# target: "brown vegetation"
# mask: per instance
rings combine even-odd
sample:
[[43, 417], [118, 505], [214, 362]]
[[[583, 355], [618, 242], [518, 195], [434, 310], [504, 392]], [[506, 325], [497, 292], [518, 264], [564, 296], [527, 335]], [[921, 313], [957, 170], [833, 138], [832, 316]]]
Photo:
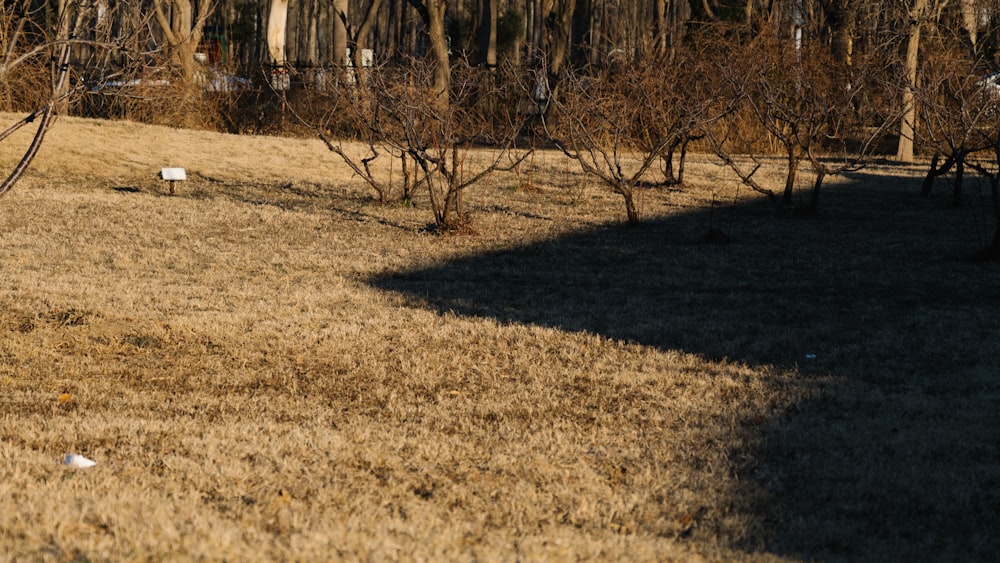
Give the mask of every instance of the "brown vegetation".
[[[975, 197], [964, 211], [945, 211], [947, 200], [918, 198], [921, 173], [895, 166], [830, 180], [822, 214], [812, 221], [780, 220], [709, 157], [691, 156], [685, 192], [635, 190], [646, 226], [624, 230], [620, 199], [553, 154], [539, 153], [522, 168], [534, 189], [522, 191], [510, 175], [495, 175], [465, 193], [480, 236], [429, 236], [424, 230], [429, 202], [418, 192], [411, 206], [373, 204], [365, 185], [317, 141], [246, 138], [120, 123], [65, 119], [53, 129], [34, 167], [0, 205], [0, 511], [0, 554], [13, 560], [98, 559], [590, 559], [613, 560], [718, 559], [989, 559], [1000, 549], [997, 348], [1000, 270], [995, 263], [972, 265], [959, 258], [983, 239]], [[153, 175], [165, 165], [186, 166], [190, 177], [171, 198]], [[83, 453], [99, 464], [83, 471], [59, 466], [65, 453]], [[726, 232], [731, 243], [717, 247], [696, 244], [711, 227]], [[7, 166], [19, 147], [0, 145], [0, 164]], [[780, 182], [782, 170], [768, 165], [761, 172]]]

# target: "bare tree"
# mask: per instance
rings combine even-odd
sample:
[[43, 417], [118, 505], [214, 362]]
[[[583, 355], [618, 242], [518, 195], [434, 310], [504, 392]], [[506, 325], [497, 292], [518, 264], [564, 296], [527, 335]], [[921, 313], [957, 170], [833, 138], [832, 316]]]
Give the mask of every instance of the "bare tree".
[[[723, 137], [714, 132], [711, 140], [716, 153], [751, 188], [766, 195], [778, 210], [814, 213], [817, 209], [820, 190], [827, 176], [860, 169], [899, 114], [885, 101], [888, 84], [884, 79], [888, 64], [875, 55], [855, 65], [837, 64], [827, 50], [810, 45], [800, 48], [791, 43], [762, 35], [751, 42], [747, 50], [732, 54], [724, 73], [735, 86], [732, 90], [742, 97], [747, 112], [765, 136], [743, 141], [741, 145], [751, 151], [756, 144], [775, 142], [781, 147], [786, 163], [784, 187], [778, 192], [756, 181], [754, 175], [761, 163], [751, 155], [749, 168], [731, 155], [725, 136], [744, 132], [737, 122], [731, 123]], [[798, 207], [794, 206], [794, 193], [802, 163], [807, 164], [815, 176], [808, 204]]]
[[[702, 139], [707, 128], [713, 127], [716, 122], [735, 110], [738, 100], [730, 94], [729, 85], [718, 79], [718, 69], [722, 63], [720, 54], [724, 52], [718, 41], [703, 37], [700, 46], [678, 46], [671, 52], [645, 60], [631, 68], [638, 78], [637, 88], [656, 94], [643, 100], [645, 110], [639, 113], [636, 134], [639, 150], [645, 153], [659, 150], [659, 178], [651, 183], [656, 186], [673, 186], [683, 184], [686, 154], [690, 143]], [[666, 66], [673, 70], [669, 74], [662, 71]]]
[[[17, 163], [0, 184], [0, 196], [10, 191], [32, 163], [59, 112], [65, 109], [69, 100], [82, 94], [86, 85], [85, 79], [93, 77], [108, 78], [110, 73], [109, 53], [116, 52], [126, 60], [131, 58], [123, 54], [130, 35], [138, 32], [143, 22], [121, 17], [115, 26], [109, 25], [114, 16], [106, 12], [99, 14], [82, 0], [67, 0], [56, 15], [53, 28], [49, 29], [40, 14], [26, 10], [15, 17], [5, 17], [11, 14], [0, 9], [0, 47], [3, 53], [0, 63], [0, 77], [4, 77], [25, 67], [48, 68], [47, 80], [40, 87], [48, 91], [39, 98], [44, 100], [43, 105], [0, 133], [0, 143], [17, 131], [31, 124], [35, 129], [34, 136]], [[86, 53], [85, 57], [74, 59], [74, 49]], [[126, 73], [128, 68], [118, 68], [118, 74]], [[28, 29], [34, 30], [31, 37], [25, 36]]]
[[384, 175], [385, 168], [376, 168], [377, 161], [384, 156], [413, 164], [417, 170], [412, 183], [404, 182], [404, 198], [413, 185], [426, 188], [436, 230], [450, 232], [469, 228], [470, 219], [462, 203], [463, 192], [493, 173], [517, 167], [529, 151], [518, 151], [515, 143], [528, 117], [517, 109], [525, 106], [517, 98], [521, 91], [506, 72], [493, 72], [459, 61], [450, 75], [453, 79], [448, 105], [442, 109], [435, 68], [427, 62], [414, 60], [408, 68], [379, 67], [370, 70], [365, 87], [352, 89], [352, 102], [345, 109], [351, 111], [359, 126], [364, 147], [361, 155], [354, 153], [346, 143], [323, 132], [319, 135], [328, 148], [338, 156], [375, 191], [380, 201], [389, 201], [394, 188]]
[[683, 99], [683, 90], [709, 77], [698, 72], [706, 68], [695, 65], [686, 68], [691, 74], [664, 75], [657, 64], [641, 64], [624, 61], [603, 69], [591, 67], [589, 73], [567, 70], [564, 75], [561, 95], [552, 99], [549, 113], [543, 116], [543, 124], [547, 135], [566, 156], [576, 162], [584, 173], [597, 179], [623, 198], [628, 222], [633, 224], [641, 221], [635, 198], [636, 191], [650, 183], [646, 178], [659, 162], [664, 162], [663, 177], [658, 185], [675, 184], [679, 179], [673, 175], [673, 151], [680, 146], [682, 151], [699, 130], [716, 119], [727, 110], [715, 107], [717, 99], [711, 95], [699, 100]]
[[965, 168], [971, 155], [990, 148], [994, 142], [982, 133], [983, 124], [991, 122], [991, 113], [996, 111], [996, 106], [988, 96], [994, 92], [992, 85], [983, 82], [974, 59], [963, 49], [950, 49], [931, 53], [921, 66], [922, 84], [914, 93], [920, 109], [921, 126], [915, 130], [915, 137], [934, 152], [931, 163], [922, 186], [921, 195], [927, 197], [932, 191], [935, 178], [954, 169], [952, 207], [960, 207], [963, 203], [963, 184]]

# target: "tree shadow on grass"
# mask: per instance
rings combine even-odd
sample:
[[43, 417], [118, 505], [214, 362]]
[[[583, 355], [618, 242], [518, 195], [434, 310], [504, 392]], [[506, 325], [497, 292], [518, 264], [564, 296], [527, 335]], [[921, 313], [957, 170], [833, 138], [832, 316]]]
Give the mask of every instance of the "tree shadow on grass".
[[[711, 360], [730, 360], [794, 371], [805, 381], [834, 380], [837, 384], [788, 415], [760, 424], [761, 445], [741, 472], [767, 489], [767, 506], [759, 507], [776, 526], [764, 546], [772, 553], [806, 558], [991, 559], [1000, 551], [1000, 300], [1000, 267], [994, 264], [972, 264], [962, 258], [973, 253], [981, 230], [967, 212], [945, 210], [946, 202], [913, 198], [913, 179], [875, 179], [857, 175], [857, 183], [828, 192], [818, 218], [776, 219], [766, 204], [756, 201], [736, 208], [679, 214], [633, 228], [614, 225], [514, 249], [454, 260], [446, 264], [368, 280], [376, 287], [400, 293], [437, 311], [592, 333], [666, 350], [683, 350]], [[712, 225], [729, 235], [729, 244], [704, 244], [703, 237]]]

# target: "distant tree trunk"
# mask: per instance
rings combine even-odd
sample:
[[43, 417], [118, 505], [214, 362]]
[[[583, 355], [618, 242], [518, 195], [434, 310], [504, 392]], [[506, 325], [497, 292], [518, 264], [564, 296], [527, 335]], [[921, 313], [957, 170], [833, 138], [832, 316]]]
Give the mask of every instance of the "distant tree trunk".
[[300, 40], [303, 35], [300, 30], [305, 22], [304, 19], [305, 3], [300, 1], [298, 2], [289, 2], [289, 12], [286, 21], [286, 28], [285, 35], [286, 41], [285, 45], [286, 53], [285, 52], [286, 59], [294, 64], [300, 61]]
[[288, 0], [272, 0], [267, 25], [267, 45], [272, 64], [280, 66], [286, 64], [285, 43], [288, 9]]
[[497, 66], [497, 0], [478, 0], [478, 30], [477, 34], [478, 42], [478, 62], [491, 68]]
[[712, 9], [708, 0], [701, 0], [701, 5], [704, 12], [706, 18], [710, 20], [716, 20], [717, 16]]
[[526, 16], [526, 24], [528, 32], [527, 42], [529, 53], [529, 60], [532, 64], [536, 64], [542, 55], [541, 51], [542, 49], [544, 25], [544, 17], [541, 4], [544, 0], [527, 0], [528, 10]]
[[857, 16], [857, 2], [853, 0], [837, 0], [831, 8], [833, 12], [830, 16], [831, 51], [835, 61], [848, 66], [852, 64], [855, 31]]
[[662, 57], [667, 53], [667, 39], [669, 31], [667, 25], [667, 4], [668, 0], [655, 0], [655, 20], [656, 24], [655, 29], [656, 34], [654, 39], [655, 43], [654, 50], [655, 54]]
[[371, 31], [375, 27], [382, 4], [382, 0], [371, 0], [366, 11], [362, 21], [358, 27], [357, 31], [352, 35], [348, 32], [349, 45], [351, 52], [351, 59], [350, 63], [353, 68], [357, 83], [362, 84], [366, 84], [366, 69], [364, 65], [363, 51], [369, 46]]
[[318, 25], [322, 8], [319, 4], [318, 0], [310, 0], [307, 4], [309, 8], [308, 16], [307, 33], [305, 49], [305, 58], [310, 66], [315, 66], [319, 63], [318, 42]]
[[187, 84], [193, 84], [195, 67], [194, 54], [197, 50], [202, 38], [205, 24], [213, 3], [206, 1], [200, 2], [197, 6], [197, 14], [192, 0], [154, 0], [153, 4], [155, 17], [165, 39], [170, 47], [171, 57], [179, 70], [183, 81]]
[[603, 0], [591, 0], [589, 4], [587, 28], [588, 33], [587, 40], [589, 44], [589, 52], [588, 56], [590, 64], [598, 64], [601, 58], [602, 44], [603, 20], [603, 11], [604, 5]]
[[907, 34], [907, 46], [905, 62], [905, 68], [906, 82], [903, 93], [903, 112], [897, 149], [897, 160], [904, 162], [914, 162], [914, 141], [916, 114], [915, 90], [917, 81], [918, 57], [922, 22], [930, 0], [913, 0], [913, 6], [909, 13], [909, 24]]
[[971, 54], [974, 58], [978, 52], [977, 43], [978, 27], [977, 0], [961, 0], [960, 4], [962, 25], [965, 37], [968, 43]]
[[445, 18], [447, 6], [447, 0], [407, 0], [417, 11], [426, 26], [433, 68], [433, 95], [435, 99], [435, 109], [443, 113], [449, 108], [451, 81], [449, 47], [445, 27]]
[[333, 22], [332, 43], [331, 47], [333, 55], [333, 61], [334, 65], [341, 68], [347, 65], [347, 56], [348, 40], [346, 23], [349, 16], [349, 5], [348, 0], [334, 0], [333, 4], [334, 8], [335, 17]]
[[577, 0], [546, 0], [548, 9], [544, 10], [546, 23], [544, 47], [547, 55], [547, 61], [548, 71], [552, 79], [551, 82], [554, 87], [557, 83], [559, 74], [567, 59], [572, 29], [572, 23]]

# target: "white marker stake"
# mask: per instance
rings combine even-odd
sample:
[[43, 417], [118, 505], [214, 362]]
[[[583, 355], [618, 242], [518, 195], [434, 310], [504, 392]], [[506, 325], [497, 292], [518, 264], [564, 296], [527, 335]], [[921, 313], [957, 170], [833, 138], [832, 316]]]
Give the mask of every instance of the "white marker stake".
[[171, 195], [175, 194], [174, 181], [186, 181], [186, 170], [183, 168], [162, 168], [158, 176], [163, 180], [169, 182], [169, 190]]

